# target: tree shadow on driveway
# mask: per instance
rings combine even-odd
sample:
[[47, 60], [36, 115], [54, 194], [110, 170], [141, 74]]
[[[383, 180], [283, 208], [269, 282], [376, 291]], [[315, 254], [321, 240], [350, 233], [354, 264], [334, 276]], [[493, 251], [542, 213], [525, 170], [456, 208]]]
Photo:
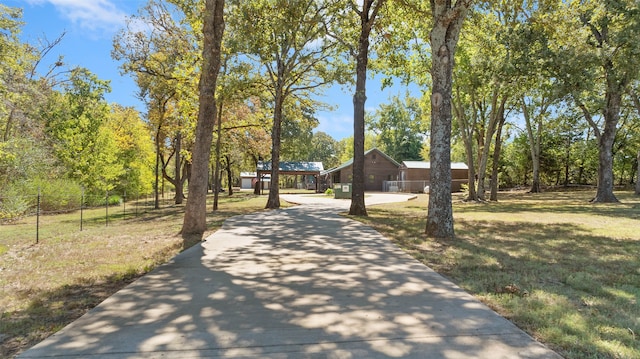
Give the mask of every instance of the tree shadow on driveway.
[[21, 356], [25, 358], [51, 357], [57, 355], [68, 357], [132, 358], [167, 357], [232, 357], [305, 358], [312, 357], [361, 358], [413, 357], [420, 358], [560, 358], [552, 352], [444, 278], [411, 258], [371, 228], [338, 215], [331, 209], [320, 206], [300, 206], [283, 210], [271, 211], [236, 217], [226, 221], [224, 227], [201, 244], [193, 247], [116, 294], [71, 325]]

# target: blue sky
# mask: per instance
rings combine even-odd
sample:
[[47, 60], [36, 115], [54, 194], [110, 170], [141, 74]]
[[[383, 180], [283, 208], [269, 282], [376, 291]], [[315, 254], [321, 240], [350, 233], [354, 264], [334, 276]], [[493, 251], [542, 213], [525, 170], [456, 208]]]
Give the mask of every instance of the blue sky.
[[[22, 8], [24, 25], [22, 35], [22, 40], [36, 45], [40, 39], [47, 38], [50, 42], [66, 31], [63, 41], [49, 54], [46, 60], [50, 62], [57, 60], [58, 55], [63, 55], [67, 65], [85, 67], [102, 79], [111, 81], [112, 92], [106, 96], [107, 100], [126, 106], [133, 106], [144, 113], [144, 106], [135, 96], [137, 88], [131, 77], [119, 75], [119, 63], [111, 58], [112, 38], [123, 27], [126, 17], [136, 13], [138, 8], [145, 4], [147, 0], [3, 0], [4, 5]], [[315, 131], [324, 131], [337, 140], [350, 136], [353, 132], [353, 111], [352, 94], [337, 85], [328, 89], [319, 99], [333, 107], [334, 111], [321, 111], [316, 114], [321, 123]], [[394, 95], [404, 95], [406, 88], [398, 85], [381, 91], [379, 78], [368, 79], [366, 111], [374, 111], [380, 104], [388, 102], [388, 98]], [[416, 97], [419, 91], [414, 87], [410, 88]]]

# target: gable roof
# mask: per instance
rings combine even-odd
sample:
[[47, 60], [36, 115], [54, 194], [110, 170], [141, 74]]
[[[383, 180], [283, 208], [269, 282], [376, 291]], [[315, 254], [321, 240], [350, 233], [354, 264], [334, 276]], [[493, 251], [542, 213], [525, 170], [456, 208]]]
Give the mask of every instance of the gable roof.
[[[364, 153], [365, 156], [375, 151], [378, 155], [379, 154], [396, 166], [399, 167], [400, 165], [399, 163], [380, 150], [376, 148], [372, 148]], [[336, 167], [322, 172], [321, 174], [327, 174], [339, 171], [352, 165], [353, 165], [353, 156], [352, 158], [340, 165]]]
[[[318, 173], [324, 170], [322, 162], [315, 162], [293, 161], [284, 161], [279, 163], [279, 172], [291, 172]], [[260, 172], [271, 171], [271, 161], [267, 162], [259, 162], [257, 166], [257, 171]]]
[[[403, 161], [402, 165], [404, 168], [411, 169], [430, 169], [430, 162], [422, 161]], [[451, 169], [466, 170], [468, 170], [468, 166], [464, 163], [460, 162], [452, 162], [451, 165]]]

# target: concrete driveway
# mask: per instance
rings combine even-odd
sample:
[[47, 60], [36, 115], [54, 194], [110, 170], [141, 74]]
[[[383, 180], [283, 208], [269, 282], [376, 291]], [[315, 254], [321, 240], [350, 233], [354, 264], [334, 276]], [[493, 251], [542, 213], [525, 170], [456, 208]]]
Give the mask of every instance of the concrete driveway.
[[316, 197], [316, 202], [307, 198], [282, 196], [284, 200], [309, 203], [283, 210], [267, 211], [228, 219], [222, 228], [201, 244], [191, 248], [117, 293], [81, 318], [48, 339], [22, 354], [20, 358], [354, 358], [556, 358], [560, 357], [441, 276], [413, 259], [371, 228], [336, 214], [349, 206], [349, 202]]

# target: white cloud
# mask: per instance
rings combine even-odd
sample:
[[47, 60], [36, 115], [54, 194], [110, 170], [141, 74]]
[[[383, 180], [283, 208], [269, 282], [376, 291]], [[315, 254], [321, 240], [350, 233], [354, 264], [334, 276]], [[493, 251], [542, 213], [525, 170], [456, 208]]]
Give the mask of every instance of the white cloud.
[[68, 19], [74, 24], [85, 30], [96, 31], [115, 31], [124, 25], [125, 19], [128, 14], [119, 8], [110, 0], [26, 0], [32, 4], [38, 4], [49, 3], [55, 7], [62, 16]]
[[333, 137], [334, 139], [339, 140], [353, 135], [353, 115], [349, 115], [348, 113], [325, 112], [316, 114], [319, 121], [319, 125], [314, 131], [321, 131], [326, 133]]

